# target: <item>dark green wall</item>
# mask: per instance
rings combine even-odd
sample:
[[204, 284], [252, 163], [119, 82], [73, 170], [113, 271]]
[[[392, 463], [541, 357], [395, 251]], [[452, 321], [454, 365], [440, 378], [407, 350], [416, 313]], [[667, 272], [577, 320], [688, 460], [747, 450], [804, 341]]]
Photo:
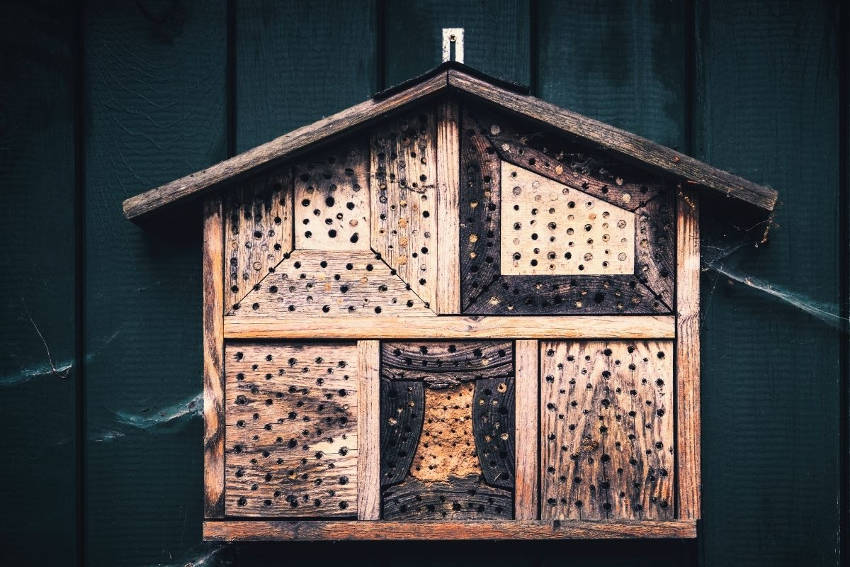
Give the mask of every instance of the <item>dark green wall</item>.
[[[0, 339], [8, 356], [0, 357], [0, 555], [10, 564], [67, 565], [149, 565], [290, 563], [375, 565], [838, 565], [847, 449], [838, 435], [846, 425], [846, 321], [848, 258], [848, 161], [847, 17], [837, 2], [781, 1], [333, 0], [314, 3], [228, 0], [165, 0], [58, 2], [4, 2], [0, 99], [0, 198], [2, 255]], [[703, 278], [703, 432], [704, 520], [698, 542], [399, 543], [234, 545], [221, 548], [201, 543], [202, 432], [201, 428], [200, 225], [196, 210], [143, 229], [122, 219], [120, 201], [367, 98], [377, 89], [401, 81], [438, 64], [441, 27], [465, 27], [467, 64], [525, 85], [547, 100], [625, 128], [779, 190], [781, 202], [767, 246], [745, 246], [721, 262], [726, 275], [707, 269]], [[705, 243], [710, 257], [733, 246], [722, 237]], [[762, 281], [788, 297], [756, 289]]]

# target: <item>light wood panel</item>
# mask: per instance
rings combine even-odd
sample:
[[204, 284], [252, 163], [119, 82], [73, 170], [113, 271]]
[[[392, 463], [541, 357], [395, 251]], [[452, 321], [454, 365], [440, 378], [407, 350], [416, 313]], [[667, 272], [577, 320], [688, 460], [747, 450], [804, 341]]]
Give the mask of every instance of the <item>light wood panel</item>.
[[293, 168], [295, 222], [294, 227], [295, 249], [328, 250], [369, 250], [370, 210], [368, 184], [368, 148], [365, 142], [349, 141], [328, 149], [310, 154], [307, 159], [296, 163]]
[[551, 337], [592, 339], [597, 338], [673, 338], [675, 334], [675, 318], [671, 316], [479, 316], [461, 316], [383, 317], [365, 314], [355, 317], [304, 317], [295, 315], [268, 318], [251, 316], [241, 317], [225, 317], [224, 330], [225, 338], [314, 338], [318, 336], [339, 339], [382, 339], [475, 338], [535, 338], [542, 339]]
[[502, 197], [501, 208], [501, 273], [507, 275], [583, 275], [633, 274], [635, 266], [635, 214], [518, 166], [502, 161], [501, 166]]
[[542, 341], [541, 346], [541, 385], [540, 404], [541, 426], [541, 519], [610, 520], [669, 520], [674, 518], [674, 429], [673, 341]]
[[515, 344], [516, 372], [516, 446], [515, 520], [533, 520], [538, 518], [538, 498], [539, 404], [539, 345], [537, 340], [518, 340]]
[[380, 520], [380, 342], [375, 340], [358, 341], [358, 374], [359, 396], [358, 439], [358, 479], [357, 508], [358, 520]]
[[676, 353], [678, 467], [678, 517], [685, 519], [699, 519], [701, 515], [701, 478], [700, 347], [699, 325], [700, 299], [700, 258], [699, 197], [693, 189], [683, 189], [678, 196], [677, 237], [677, 288], [676, 292], [677, 322]]
[[373, 248], [399, 276], [429, 307], [436, 305], [437, 273], [437, 169], [435, 116], [433, 110], [405, 116], [384, 125], [372, 133], [371, 142], [370, 192], [372, 211], [371, 243]]
[[437, 243], [437, 279], [435, 311], [440, 314], [460, 314], [460, 308], [459, 217], [459, 173], [460, 161], [459, 106], [454, 102], [445, 102], [438, 107], [437, 122], [437, 179], [438, 183], [437, 200], [437, 224], [439, 231]]
[[358, 366], [358, 348], [355, 343], [299, 344], [237, 343], [226, 346], [226, 486], [225, 507], [227, 516], [242, 517], [356, 517], [358, 509]]
[[210, 197], [204, 205], [202, 271], [203, 285], [203, 342], [204, 450], [204, 518], [224, 518], [224, 444], [225, 440], [224, 405], [224, 350], [223, 327], [224, 295], [224, 247], [222, 205], [220, 198]]
[[[269, 275], [257, 289], [244, 298], [239, 307], [225, 317], [229, 321], [249, 318], [270, 326], [299, 319], [312, 319], [303, 330], [324, 326], [322, 321], [341, 318], [350, 320], [345, 326], [355, 325], [357, 320], [375, 317], [384, 318], [395, 316], [414, 317], [433, 317], [434, 313], [425, 304], [386, 264], [371, 251], [330, 251], [296, 250]], [[332, 338], [337, 332], [329, 330], [329, 334], [312, 335]]]
[[214, 541], [287, 541], [296, 540], [309, 541], [332, 540], [418, 540], [439, 541], [462, 540], [545, 540], [594, 539], [616, 540], [627, 539], [688, 539], [697, 537], [695, 521], [643, 521], [639, 522], [611, 521], [508, 521], [453, 521], [437, 522], [429, 521], [409, 522], [387, 521], [368, 522], [348, 521], [208, 521], [204, 523], [204, 539]]

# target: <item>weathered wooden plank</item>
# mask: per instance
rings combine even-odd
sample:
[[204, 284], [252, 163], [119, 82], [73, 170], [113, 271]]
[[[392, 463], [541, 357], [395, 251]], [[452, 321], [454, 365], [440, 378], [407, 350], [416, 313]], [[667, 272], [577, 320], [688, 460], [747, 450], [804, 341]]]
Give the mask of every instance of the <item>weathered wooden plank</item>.
[[357, 499], [357, 520], [380, 520], [380, 455], [381, 449], [380, 426], [380, 342], [373, 340], [358, 341], [358, 387], [359, 391], [358, 440], [358, 476]]
[[225, 275], [225, 310], [231, 310], [249, 293], [258, 287], [260, 283], [293, 248], [293, 203], [291, 170], [287, 165], [266, 174], [245, 180], [240, 187], [223, 194], [223, 214], [225, 247], [224, 252], [227, 257]]
[[225, 384], [223, 323], [224, 305], [224, 224], [221, 198], [211, 197], [204, 204], [202, 271], [203, 291], [203, 365], [204, 429], [204, 518], [224, 518], [224, 447], [225, 427], [224, 398]]
[[439, 314], [460, 314], [460, 306], [459, 223], [459, 193], [460, 141], [459, 106], [454, 102], [445, 102], [438, 107], [437, 122], [437, 224], [439, 231], [437, 242], [437, 274], [435, 311]]
[[539, 345], [537, 340], [518, 340], [515, 344], [516, 374], [516, 452], [515, 519], [520, 521], [525, 520], [534, 520], [538, 518], [538, 487], [539, 469], [538, 462], [539, 440]]
[[300, 318], [315, 319], [305, 330], [326, 320], [338, 318], [351, 319], [352, 324], [363, 318], [390, 318], [395, 317], [430, 318], [436, 316], [415, 293], [372, 251], [330, 251], [296, 250], [277, 266], [263, 281], [261, 285], [232, 307], [226, 318], [228, 323], [248, 319], [273, 325]]
[[482, 80], [455, 69], [449, 69], [448, 80], [450, 87], [505, 108], [527, 118], [550, 125], [564, 132], [587, 140], [628, 160], [637, 160], [671, 174], [689, 179], [697, 184], [769, 211], [774, 209], [778, 194], [771, 189], [710, 166], [693, 158], [634, 134], [558, 107], [529, 95], [524, 95], [491, 85]]
[[4, 3], [0, 31], [0, 66], [4, 71], [0, 87], [0, 207], [3, 275], [0, 279], [0, 339], [4, 348], [0, 363], [0, 448], [4, 464], [0, 471], [0, 493], [5, 511], [0, 516], [4, 564], [78, 565], [82, 509], [87, 504], [75, 495], [81, 480], [80, 446], [86, 443], [79, 396], [83, 393], [82, 358], [76, 351], [81, 331], [76, 294], [84, 280], [77, 270], [84, 252], [77, 246], [81, 217], [76, 184], [80, 178], [78, 134], [85, 126], [85, 116], [78, 114], [80, 40], [76, 35], [80, 11], [75, 3], [21, 0]]
[[296, 248], [300, 250], [369, 250], [370, 211], [368, 174], [369, 162], [367, 145], [364, 141], [348, 140], [328, 149], [310, 154], [293, 166], [295, 217], [294, 231]]
[[372, 210], [371, 246], [409, 287], [430, 307], [436, 304], [437, 278], [437, 183], [436, 112], [432, 107], [379, 126], [371, 135], [370, 152], [370, 198]]
[[384, 99], [376, 100], [371, 99], [292, 131], [277, 138], [203, 170], [191, 174], [128, 199], [123, 204], [125, 218], [133, 220], [164, 206], [192, 196], [221, 182], [234, 179], [238, 176], [270, 162], [288, 157], [319, 142], [361, 126], [370, 121], [380, 118], [426, 96], [432, 96], [446, 89], [446, 75], [442, 73], [414, 86]]
[[676, 293], [677, 327], [675, 352], [677, 431], [677, 459], [678, 519], [699, 519], [701, 515], [701, 442], [700, 363], [700, 237], [699, 196], [692, 189], [683, 189], [677, 199], [677, 274]]
[[692, 521], [644, 521], [636, 522], [614, 521], [457, 521], [435, 522], [431, 521], [411, 522], [382, 521], [374, 522], [330, 521], [204, 521], [204, 538], [213, 541], [281, 541], [300, 540], [309, 541], [332, 540], [419, 540], [438, 541], [461, 540], [544, 540], [593, 539], [616, 540], [640, 538], [645, 539], [688, 539], [697, 537], [696, 524]]
[[358, 348], [356, 344], [296, 344], [239, 343], [226, 346], [226, 405], [225, 510], [228, 517], [356, 517], [358, 510], [359, 401]]
[[541, 346], [540, 388], [541, 446], [541, 519], [605, 520], [610, 519], [643, 520], [669, 520], [674, 518], [674, 445], [673, 342], [542, 341]]
[[225, 338], [313, 338], [317, 336], [344, 339], [417, 339], [440, 338], [530, 338], [548, 338], [554, 336], [565, 338], [673, 338], [675, 334], [675, 321], [673, 316], [524, 316], [520, 317], [500, 316], [480, 316], [386, 317], [361, 315], [357, 317], [298, 317], [274, 318], [252, 317], [239, 318], [225, 317]]

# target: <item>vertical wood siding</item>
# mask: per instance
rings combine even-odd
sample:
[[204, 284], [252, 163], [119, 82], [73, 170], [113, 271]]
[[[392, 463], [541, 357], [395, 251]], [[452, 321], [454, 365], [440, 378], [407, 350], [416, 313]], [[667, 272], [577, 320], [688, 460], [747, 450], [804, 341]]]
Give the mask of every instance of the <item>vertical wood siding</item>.
[[[847, 212], [839, 216], [837, 204], [847, 204], [847, 92], [839, 89], [846, 24], [839, 17], [839, 2], [509, 0], [381, 0], [290, 2], [228, 0], [113, 3], [93, 0], [75, 6], [52, 2], [13, 2], [3, 23], [4, 80], [0, 86], [0, 206], [4, 246], [0, 334], [8, 355], [0, 360], [0, 410], [3, 501], [9, 513], [0, 515], [5, 555], [21, 564], [147, 565], [196, 563], [213, 549], [201, 544], [202, 488], [201, 360], [201, 224], [198, 212], [158, 221], [146, 231], [122, 219], [121, 200], [367, 98], [374, 90], [404, 80], [439, 63], [441, 27], [465, 27], [467, 63], [493, 75], [528, 85], [544, 99], [643, 135], [780, 191], [781, 202], [768, 246], [739, 251], [723, 265], [726, 272], [754, 276], [827, 305], [845, 304], [840, 273], [847, 274]], [[703, 273], [703, 523], [696, 542], [465, 543], [441, 546], [442, 559], [472, 565], [540, 565], [568, 558], [573, 565], [651, 564], [656, 565], [837, 565], [839, 520], [840, 449], [842, 360], [848, 346], [837, 327], [711, 270]], [[285, 560], [327, 564], [367, 564], [390, 549], [383, 544], [340, 544], [319, 548], [304, 545], [228, 546], [206, 561], [258, 565]], [[431, 564], [435, 547], [412, 543], [397, 547], [403, 565]], [[56, 367], [71, 366], [67, 377], [53, 375], [30, 316], [43, 334]], [[704, 203], [703, 226], [712, 224], [712, 203]]]

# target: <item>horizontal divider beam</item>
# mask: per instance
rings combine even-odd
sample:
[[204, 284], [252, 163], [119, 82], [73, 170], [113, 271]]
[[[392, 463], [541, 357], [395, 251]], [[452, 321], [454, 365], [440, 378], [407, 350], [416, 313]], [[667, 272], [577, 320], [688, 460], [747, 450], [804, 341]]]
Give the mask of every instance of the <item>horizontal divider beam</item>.
[[696, 521], [515, 521], [452, 521], [448, 522], [346, 521], [264, 521], [216, 520], [203, 522], [203, 538], [208, 541], [252, 541], [293, 540], [300, 541], [335, 540], [499, 540], [520, 539], [533, 540], [556, 539], [609, 539], [664, 538], [691, 539], [696, 537]]
[[227, 339], [308, 339], [314, 338], [335, 339], [419, 339], [468, 338], [543, 339], [658, 339], [675, 337], [675, 318], [671, 316], [635, 316], [623, 315], [601, 316], [582, 315], [574, 316], [447, 316], [397, 317], [380, 316], [287, 318], [283, 319], [225, 316], [224, 335]]

